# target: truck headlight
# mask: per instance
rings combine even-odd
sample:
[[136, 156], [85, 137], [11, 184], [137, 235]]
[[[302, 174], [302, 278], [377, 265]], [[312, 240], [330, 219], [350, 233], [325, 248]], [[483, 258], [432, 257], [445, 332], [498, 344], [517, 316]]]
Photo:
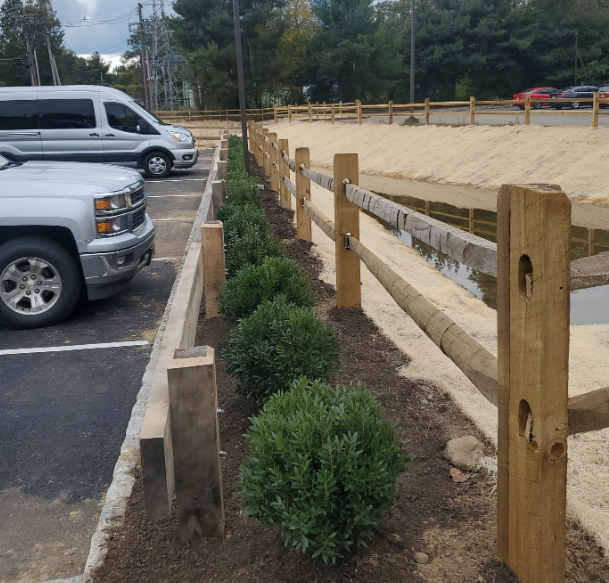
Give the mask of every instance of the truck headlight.
[[107, 237], [116, 235], [128, 231], [128, 217], [125, 215], [112, 218], [97, 219], [96, 223], [97, 233], [99, 237]]
[[187, 143], [191, 143], [192, 141], [192, 136], [187, 134], [176, 132], [170, 132], [171, 135], [175, 141], [180, 142]]
[[105, 196], [102, 195], [96, 196], [94, 201], [95, 207], [95, 214], [98, 216], [102, 216], [115, 213], [115, 212], [127, 209], [127, 202], [124, 194], [119, 195]]

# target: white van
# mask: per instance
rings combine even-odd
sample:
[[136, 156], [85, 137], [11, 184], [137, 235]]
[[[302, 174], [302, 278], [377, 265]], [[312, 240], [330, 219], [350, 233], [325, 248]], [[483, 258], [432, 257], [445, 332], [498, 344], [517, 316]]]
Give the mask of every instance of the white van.
[[198, 153], [192, 134], [186, 129], [164, 123], [142, 107], [127, 94], [111, 88], [99, 86], [53, 86], [49, 87], [0, 87], [0, 154], [12, 161], [50, 160], [112, 163], [142, 168], [147, 176], [159, 178], [167, 176], [172, 168], [190, 168], [197, 163]]

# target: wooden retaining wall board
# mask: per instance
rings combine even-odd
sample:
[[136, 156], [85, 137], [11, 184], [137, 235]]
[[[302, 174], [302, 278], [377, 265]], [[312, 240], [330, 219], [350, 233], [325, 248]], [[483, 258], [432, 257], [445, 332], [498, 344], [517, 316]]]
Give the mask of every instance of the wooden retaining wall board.
[[188, 348], [194, 346], [199, 313], [203, 292], [203, 281], [201, 231], [201, 224], [214, 217], [214, 208], [212, 195], [212, 183], [217, 174], [218, 160], [217, 148], [206, 187], [191, 233], [190, 243], [177, 277], [179, 278], [163, 337], [158, 359], [154, 372], [148, 403], [140, 435], [141, 460], [146, 516], [150, 519], [159, 519], [168, 517], [171, 510], [174, 488], [174, 474], [169, 411], [169, 401], [167, 369], [176, 348]]

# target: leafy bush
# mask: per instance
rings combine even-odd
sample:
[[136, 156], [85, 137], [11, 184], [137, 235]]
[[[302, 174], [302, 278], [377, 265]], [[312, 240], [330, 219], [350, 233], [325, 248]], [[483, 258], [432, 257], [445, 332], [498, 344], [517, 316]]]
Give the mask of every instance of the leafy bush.
[[247, 265], [261, 265], [264, 261], [266, 257], [284, 257], [284, 252], [278, 240], [267, 232], [266, 228], [262, 229], [256, 226], [252, 226], [245, 231], [242, 236], [231, 236], [225, 237], [226, 246], [225, 257], [225, 266], [227, 270], [227, 278], [231, 278], [235, 276], [241, 268]]
[[278, 295], [283, 295], [289, 303], [302, 307], [313, 307], [314, 299], [308, 291], [306, 278], [293, 260], [285, 258], [268, 257], [260, 266], [249, 265], [241, 269], [237, 275], [226, 283], [225, 291], [219, 295], [218, 299], [221, 313], [235, 320], [249, 316], [262, 303], [273, 299]]
[[301, 378], [293, 383], [289, 392], [272, 396], [258, 416], [251, 419], [252, 424], [246, 436], [250, 443], [250, 455], [241, 469], [241, 486], [239, 495], [244, 499], [248, 514], [267, 524], [280, 528], [286, 545], [334, 562], [359, 545], [366, 545], [365, 540], [371, 536], [371, 528], [379, 519], [382, 511], [392, 504], [397, 477], [411, 457], [403, 451], [393, 425], [385, 419], [384, 412], [374, 397], [359, 384], [333, 388], [326, 384]]
[[248, 317], [242, 320], [232, 332], [224, 351], [228, 372], [238, 379], [237, 391], [262, 406], [275, 392], [288, 390], [291, 382], [301, 376], [328, 382], [339, 368], [339, 349], [337, 333], [316, 316], [312, 309], [299, 307], [289, 303], [284, 296], [277, 296], [274, 300], [263, 303]]
[[227, 181], [227, 204], [234, 205], [232, 204], [242, 205], [251, 204], [260, 206], [260, 191], [254, 178], [244, 178], [244, 179], [232, 180]]
[[251, 205], [225, 205], [218, 210], [217, 219], [223, 221], [223, 228], [226, 241], [232, 237], [244, 235], [248, 229], [256, 227], [262, 231], [266, 231], [266, 224], [265, 213], [261, 208]]

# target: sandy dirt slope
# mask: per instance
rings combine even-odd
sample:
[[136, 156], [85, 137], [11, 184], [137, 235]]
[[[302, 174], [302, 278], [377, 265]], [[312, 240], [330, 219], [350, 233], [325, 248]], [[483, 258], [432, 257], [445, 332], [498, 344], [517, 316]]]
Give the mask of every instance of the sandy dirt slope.
[[[398, 306], [381, 285], [362, 264], [362, 306], [365, 312], [412, 361], [403, 372], [406, 376], [438, 386], [448, 393], [462, 409], [492, 441], [496, 443], [497, 427], [497, 412], [452, 362], [442, 353]], [[406, 280], [489, 350], [496, 354], [496, 313], [469, 292], [437, 271], [413, 250], [385, 230], [375, 219], [360, 212], [362, 241]], [[580, 522], [609, 552], [609, 450], [606, 445], [609, 434], [608, 430], [569, 438], [569, 465], [568, 500], [570, 516]], [[569, 394], [575, 395], [609, 385], [609, 325], [571, 327], [570, 378]], [[335, 286], [334, 243], [313, 223], [313, 240], [325, 266], [323, 278]], [[333, 194], [312, 183], [312, 200], [329, 218], [334, 219]], [[281, 131], [279, 137], [290, 135]]]
[[291, 152], [296, 147], [305, 146], [310, 148], [312, 163], [329, 168], [335, 152], [358, 152], [361, 173], [491, 188], [496, 188], [507, 183], [558, 183], [571, 199], [609, 208], [609, 128], [574, 127], [502, 126], [443, 127], [439, 126], [402, 127], [398, 125], [331, 123], [323, 121], [309, 124], [305, 122], [270, 124], [269, 128], [279, 134], [281, 138], [288, 138]]

